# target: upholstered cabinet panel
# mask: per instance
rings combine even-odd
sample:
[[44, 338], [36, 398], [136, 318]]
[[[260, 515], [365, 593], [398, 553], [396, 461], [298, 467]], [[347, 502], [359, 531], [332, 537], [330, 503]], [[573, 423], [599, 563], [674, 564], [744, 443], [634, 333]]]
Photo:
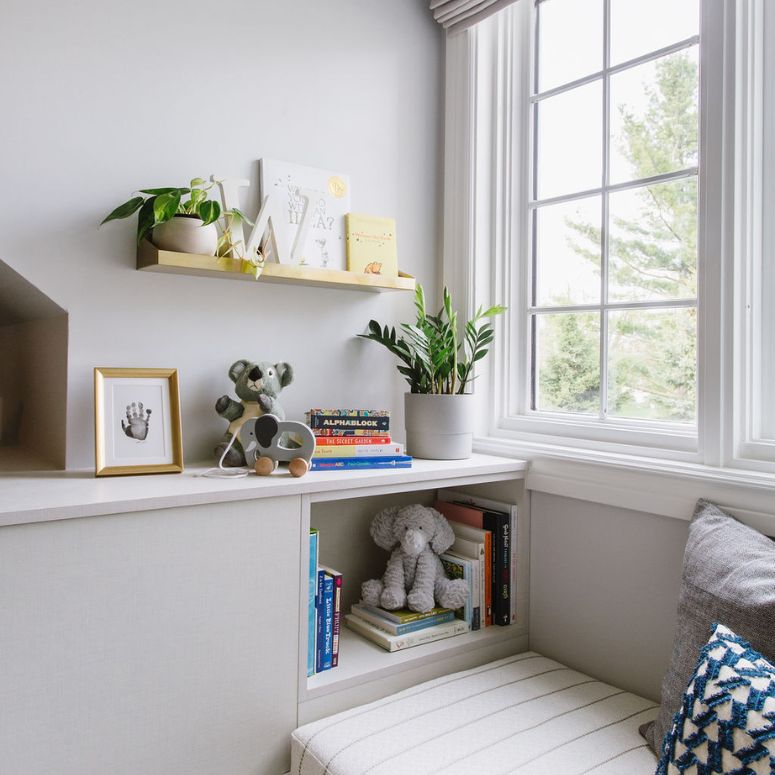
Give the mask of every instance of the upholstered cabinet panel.
[[300, 524], [298, 498], [264, 499], [0, 528], [0, 771], [6, 775], [138, 775], [280, 774], [288, 765], [288, 731], [295, 726]]

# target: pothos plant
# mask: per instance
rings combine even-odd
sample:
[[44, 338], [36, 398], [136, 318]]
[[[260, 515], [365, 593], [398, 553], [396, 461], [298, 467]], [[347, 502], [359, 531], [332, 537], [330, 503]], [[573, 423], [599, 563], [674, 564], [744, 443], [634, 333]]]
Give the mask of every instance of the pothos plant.
[[400, 324], [404, 336], [397, 334], [395, 327], [381, 326], [375, 319], [369, 322], [368, 333], [358, 336], [381, 343], [403, 363], [397, 367], [409, 384], [412, 393], [433, 394], [464, 394], [467, 385], [473, 380], [473, 371], [475, 363], [485, 357], [494, 338], [494, 329], [490, 320], [506, 311], [506, 307], [497, 305], [484, 309], [480, 306], [472, 318], [463, 325], [461, 338], [458, 323], [458, 316], [452, 305], [451, 295], [445, 286], [443, 293], [443, 306], [437, 315], [429, 315], [426, 310], [425, 296], [422, 286], [418, 284], [415, 293], [415, 305], [417, 316], [415, 323]]
[[130, 199], [116, 208], [102, 221], [101, 225], [110, 221], [129, 217], [138, 211], [137, 236], [138, 244], [151, 233], [152, 229], [169, 221], [177, 215], [193, 216], [200, 219], [203, 225], [215, 224], [223, 215], [223, 222], [216, 252], [218, 256], [231, 255], [239, 246], [234, 240], [232, 227], [242, 222], [253, 224], [237, 207], [222, 212], [220, 203], [216, 200], [208, 198], [208, 193], [218, 181], [209, 182], [202, 178], [195, 178], [190, 181], [189, 187], [170, 187], [141, 189]]

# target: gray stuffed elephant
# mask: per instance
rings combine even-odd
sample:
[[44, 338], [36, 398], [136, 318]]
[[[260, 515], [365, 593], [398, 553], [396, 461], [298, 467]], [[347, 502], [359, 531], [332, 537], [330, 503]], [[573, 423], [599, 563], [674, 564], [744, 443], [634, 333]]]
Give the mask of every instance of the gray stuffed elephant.
[[392, 552], [382, 579], [367, 580], [362, 586], [363, 603], [391, 610], [407, 607], [416, 612], [428, 612], [436, 605], [456, 610], [464, 604], [468, 595], [468, 585], [461, 579], [451, 580], [447, 578], [438, 555], [443, 553], [453, 544], [455, 536], [445, 517], [434, 509], [417, 504], [404, 507], [390, 507], [375, 515], [370, 530], [372, 538], [378, 546]]

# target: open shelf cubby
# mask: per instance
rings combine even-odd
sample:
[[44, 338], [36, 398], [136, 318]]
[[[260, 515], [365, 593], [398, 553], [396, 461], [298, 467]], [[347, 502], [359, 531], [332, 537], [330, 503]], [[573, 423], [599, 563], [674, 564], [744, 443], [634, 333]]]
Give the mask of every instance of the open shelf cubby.
[[[374, 292], [395, 291], [414, 291], [416, 280], [409, 275], [400, 272], [398, 277], [392, 278], [333, 269], [327, 269], [266, 262], [258, 282], [290, 284]], [[145, 239], [138, 247], [137, 266], [139, 270], [243, 280], [256, 282], [254, 275], [249, 267], [245, 268], [242, 260], [230, 258], [184, 253], [161, 250]]]
[[0, 472], [11, 472], [64, 469], [66, 445], [68, 329], [68, 313], [43, 292], [4, 262], [0, 260], [0, 351], [3, 355], [3, 365], [0, 371]]
[[[343, 698], [355, 692], [370, 700], [422, 680], [523, 650], [527, 647], [527, 617], [528, 595], [527, 572], [527, 542], [528, 516], [519, 514], [517, 535], [518, 557], [517, 604], [517, 623], [509, 626], [490, 626], [477, 631], [390, 653], [347, 628], [343, 619], [340, 631], [338, 667], [307, 677], [304, 663], [299, 697], [305, 722], [342, 707]], [[340, 498], [329, 497], [317, 502], [313, 499], [309, 505], [309, 526], [318, 529], [319, 563], [334, 568], [343, 574], [341, 611], [343, 617], [359, 599], [362, 581], [382, 575], [388, 555], [373, 543], [369, 531], [372, 517], [386, 506], [419, 503], [431, 506], [437, 498], [438, 486], [429, 482], [420, 488], [374, 495], [344, 495]], [[521, 479], [512, 479], [472, 485], [447, 481], [442, 486], [511, 503], [523, 504]], [[300, 642], [306, 643], [306, 617], [301, 617]], [[306, 599], [301, 609], [306, 612]]]

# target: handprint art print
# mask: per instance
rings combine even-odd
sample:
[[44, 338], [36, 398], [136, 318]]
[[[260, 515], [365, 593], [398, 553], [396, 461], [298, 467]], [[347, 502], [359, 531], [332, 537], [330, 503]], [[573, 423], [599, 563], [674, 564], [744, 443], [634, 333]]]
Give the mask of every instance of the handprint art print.
[[145, 409], [142, 400], [136, 404], [134, 402], [126, 407], [126, 422], [122, 419], [120, 420], [122, 429], [127, 436], [141, 442], [146, 441], [148, 434], [150, 417], [152, 410], [149, 408]]
[[176, 369], [95, 368], [95, 472], [97, 476], [181, 472], [183, 468], [178, 379]]

